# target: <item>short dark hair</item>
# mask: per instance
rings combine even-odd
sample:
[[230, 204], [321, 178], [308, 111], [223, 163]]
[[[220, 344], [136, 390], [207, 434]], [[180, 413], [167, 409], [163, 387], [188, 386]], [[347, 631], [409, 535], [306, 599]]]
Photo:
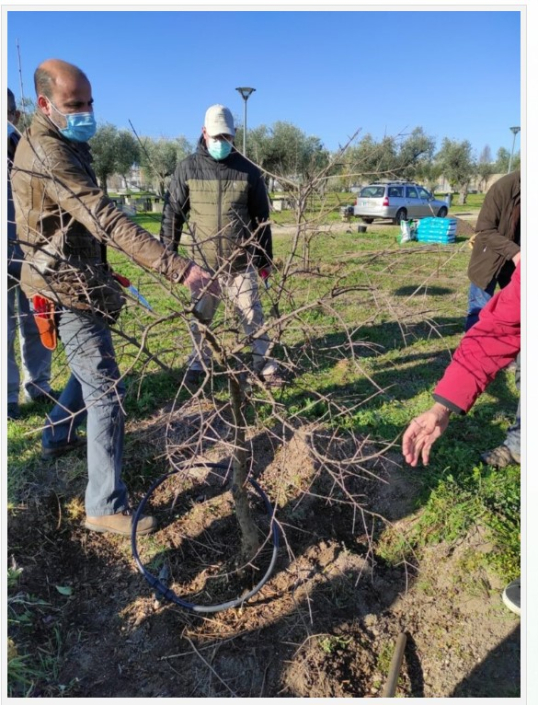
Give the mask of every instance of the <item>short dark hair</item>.
[[52, 96], [53, 90], [53, 86], [55, 82], [54, 77], [46, 70], [38, 67], [34, 74], [34, 83], [36, 94], [37, 96], [42, 95], [50, 99]]
[[8, 100], [8, 110], [9, 112], [13, 112], [17, 109], [15, 97], [12, 91], [8, 88], [7, 90]]

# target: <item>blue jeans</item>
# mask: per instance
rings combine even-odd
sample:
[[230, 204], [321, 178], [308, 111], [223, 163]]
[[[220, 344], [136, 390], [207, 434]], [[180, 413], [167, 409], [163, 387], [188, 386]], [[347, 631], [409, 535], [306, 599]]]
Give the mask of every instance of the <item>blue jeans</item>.
[[128, 507], [127, 490], [121, 478], [124, 432], [124, 417], [122, 402], [125, 390], [116, 361], [110, 329], [104, 321], [96, 317], [73, 311], [64, 311], [59, 314], [58, 332], [64, 346], [71, 373], [69, 380], [57, 403], [49, 415], [42, 437], [43, 446], [49, 448], [66, 443], [74, 434], [83, 421], [87, 418], [87, 448], [88, 482], [85, 495], [86, 513], [91, 516], [109, 515], [120, 512]]
[[497, 283], [497, 279], [493, 279], [486, 288], [485, 291], [472, 283], [470, 284], [468, 296], [468, 308], [464, 331], [467, 332], [478, 320], [481, 309], [489, 302], [489, 300], [493, 297]]
[[30, 401], [41, 393], [51, 391], [50, 381], [51, 375], [51, 352], [42, 345], [37, 327], [27, 298], [17, 281], [11, 277], [8, 278], [8, 403], [18, 403], [20, 387], [20, 373], [15, 356], [15, 339], [18, 328], [23, 376], [23, 385], [25, 401]]

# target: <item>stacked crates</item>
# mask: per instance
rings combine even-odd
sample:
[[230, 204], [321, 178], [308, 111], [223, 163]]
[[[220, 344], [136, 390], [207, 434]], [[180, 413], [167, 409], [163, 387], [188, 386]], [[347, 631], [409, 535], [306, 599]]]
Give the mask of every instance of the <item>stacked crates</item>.
[[456, 219], [432, 217], [428, 217], [420, 220], [417, 230], [417, 241], [425, 243], [432, 243], [447, 244], [455, 242], [457, 223]]

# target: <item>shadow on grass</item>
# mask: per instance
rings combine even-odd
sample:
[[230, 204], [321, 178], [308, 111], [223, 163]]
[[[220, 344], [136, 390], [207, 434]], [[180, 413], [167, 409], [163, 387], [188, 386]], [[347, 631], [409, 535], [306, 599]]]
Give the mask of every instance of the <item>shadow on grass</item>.
[[408, 297], [414, 295], [420, 295], [427, 294], [431, 296], [442, 296], [452, 294], [456, 291], [454, 289], [446, 287], [422, 285], [420, 286], [403, 286], [392, 291], [394, 296]]

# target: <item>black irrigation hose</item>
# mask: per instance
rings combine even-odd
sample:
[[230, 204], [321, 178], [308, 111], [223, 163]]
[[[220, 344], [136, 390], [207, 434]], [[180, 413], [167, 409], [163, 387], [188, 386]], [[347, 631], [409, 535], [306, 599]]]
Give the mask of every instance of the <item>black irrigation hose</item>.
[[[136, 531], [139, 519], [149, 498], [156, 488], [168, 478], [180, 471], [174, 470], [158, 478], [152, 485], [140, 503], [133, 518], [131, 540], [132, 554], [139, 570], [154, 589], [165, 598], [185, 609], [200, 613], [212, 613], [240, 606], [253, 596], [257, 594], [270, 577], [276, 561], [279, 545], [279, 531], [276, 521], [272, 521], [273, 551], [271, 561], [268, 569], [258, 584], [245, 595], [225, 603], [215, 605], [203, 606], [188, 602], [178, 597], [175, 592], [161, 583], [159, 579], [148, 571], [141, 562], [138, 553], [136, 539]], [[249, 477], [249, 481], [263, 501], [266, 507], [268, 515], [272, 517], [273, 509], [265, 493], [256, 481]], [[214, 463], [203, 463], [191, 467], [211, 467], [217, 469], [228, 469], [224, 464]]]

